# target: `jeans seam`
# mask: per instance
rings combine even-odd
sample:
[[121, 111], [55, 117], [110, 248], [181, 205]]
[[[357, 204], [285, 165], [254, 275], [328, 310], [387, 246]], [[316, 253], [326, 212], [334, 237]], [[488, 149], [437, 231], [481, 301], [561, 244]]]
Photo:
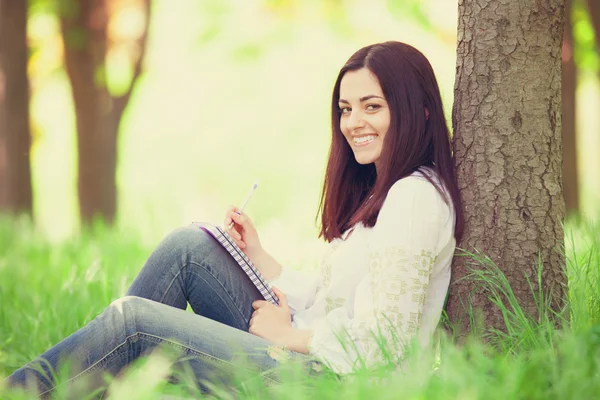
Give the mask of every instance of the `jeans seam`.
[[[178, 270], [176, 274], [171, 281], [167, 287], [163, 295], [160, 299], [159, 302], [164, 304], [164, 300], [176, 279], [181, 275], [181, 271], [186, 267], [187, 263], [184, 263], [184, 264], [178, 267]], [[187, 293], [184, 294], [187, 296]], [[187, 303], [187, 298], [186, 301]]]
[[[127, 336], [123, 342], [118, 345], [106, 355], [76, 375], [70, 378], [61, 384], [53, 387], [39, 394], [40, 397], [55, 390], [60, 387], [68, 384], [78, 378], [81, 378], [98, 369], [97, 367], [103, 362], [112, 360], [116, 355], [117, 350], [124, 346], [134, 337], [142, 338], [143, 337], [150, 338], [157, 343], [161, 343], [165, 342], [169, 344], [186, 350], [202, 358], [207, 358], [227, 365], [235, 368], [235, 365], [227, 361], [209, 354], [178, 343], [169, 339], [146, 333], [137, 332], [128, 336]], [[263, 378], [268, 380], [272, 383], [278, 383], [278, 382], [268, 377], [263, 375]], [[251, 370], [245, 369], [248, 371], [253, 372]]]
[[[177, 274], [174, 277], [169, 284], [164, 294], [161, 298], [160, 303], [164, 304], [164, 300], [166, 297], [168, 292], [177, 278], [180, 276], [183, 269], [190, 264], [198, 267], [204, 269], [221, 287], [222, 291], [226, 293], [230, 301], [234, 304], [234, 308], [238, 313], [241, 318], [245, 324], [246, 320], [243, 314], [239, 309], [236, 304], [232, 296], [227, 289], [207, 267], [209, 265], [204, 262], [199, 263], [192, 261], [188, 261], [183, 265], [179, 266]], [[189, 299], [185, 300], [189, 302]], [[187, 297], [187, 292], [185, 296]], [[219, 296], [221, 299], [223, 297]]]
[[[139, 333], [139, 336], [143, 336], [147, 338], [152, 338], [155, 342], [160, 343], [165, 342], [181, 349], [184, 349], [194, 354], [200, 358], [207, 358], [227, 365], [235, 368], [235, 364], [215, 356], [199, 350], [195, 349], [174, 341], [154, 335], [146, 333]], [[279, 383], [278, 382], [269, 377], [263, 376], [265, 378], [275, 383]], [[254, 371], [244, 368], [247, 371], [252, 372]]]
[[82, 377], [95, 370], [98, 365], [106, 360], [111, 360], [114, 356], [115, 352], [123, 346], [133, 337], [139, 335], [139, 332], [134, 333], [134, 334], [127, 336], [123, 342], [114, 347], [114, 349], [112, 350], [102, 358], [91, 365], [83, 371], [79, 372], [78, 374], [70, 378], [66, 381], [59, 385], [47, 390], [39, 395], [41, 396], [54, 390], [59, 387], [64, 385], [78, 378]]

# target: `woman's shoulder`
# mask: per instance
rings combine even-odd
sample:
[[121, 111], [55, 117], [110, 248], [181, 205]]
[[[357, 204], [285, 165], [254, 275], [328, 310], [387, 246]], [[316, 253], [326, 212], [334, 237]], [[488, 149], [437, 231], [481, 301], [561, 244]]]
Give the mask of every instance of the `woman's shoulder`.
[[440, 180], [435, 172], [431, 168], [423, 167], [408, 176], [398, 180], [391, 186], [388, 192], [388, 197], [391, 195], [397, 195], [402, 197], [406, 197], [406, 195], [418, 194], [423, 193], [432, 195], [437, 192], [439, 193], [438, 187], [441, 188], [443, 187]]
[[446, 215], [452, 212], [446, 199], [450, 197], [445, 194], [444, 186], [435, 172], [430, 168], [422, 168], [410, 175], [395, 182], [388, 191], [383, 207], [390, 207], [406, 205], [416, 205], [429, 208], [436, 208]]

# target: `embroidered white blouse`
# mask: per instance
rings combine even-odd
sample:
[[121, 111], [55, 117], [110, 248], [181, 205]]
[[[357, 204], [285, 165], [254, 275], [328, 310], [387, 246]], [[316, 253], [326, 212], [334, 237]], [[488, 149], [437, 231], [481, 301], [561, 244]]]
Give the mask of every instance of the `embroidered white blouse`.
[[455, 248], [454, 230], [455, 222], [453, 208], [448, 206], [438, 191], [419, 171], [396, 182], [389, 190], [374, 227], [370, 228], [357, 224], [349, 236], [347, 232], [329, 244], [320, 264], [320, 273], [312, 275], [285, 267], [279, 276], [269, 283], [286, 293], [292, 313], [292, 323], [295, 328], [314, 330], [308, 351], [340, 374], [352, 372], [361, 360], [370, 368], [383, 360], [380, 342], [382, 336], [386, 341], [386, 348], [401, 356], [403, 347], [417, 334], [421, 344], [427, 344], [439, 321], [450, 281], [450, 266]]

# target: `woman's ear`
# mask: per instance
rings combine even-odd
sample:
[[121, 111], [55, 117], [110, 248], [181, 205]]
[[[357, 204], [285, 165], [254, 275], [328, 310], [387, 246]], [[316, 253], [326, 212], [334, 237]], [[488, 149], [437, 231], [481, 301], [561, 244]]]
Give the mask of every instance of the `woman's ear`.
[[424, 107], [425, 115], [427, 121], [429, 118], [429, 112], [427, 108], [428, 107]]

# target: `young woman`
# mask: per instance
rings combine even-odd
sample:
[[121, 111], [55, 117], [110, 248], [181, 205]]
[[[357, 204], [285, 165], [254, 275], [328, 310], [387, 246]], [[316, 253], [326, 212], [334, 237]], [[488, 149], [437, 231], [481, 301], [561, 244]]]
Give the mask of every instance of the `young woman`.
[[[229, 254], [198, 228], [183, 228], [167, 236], [151, 255], [124, 298], [115, 301], [94, 320], [9, 377], [9, 385], [23, 385], [32, 380], [42, 394], [52, 393], [56, 383], [50, 374], [64, 357], [77, 361], [68, 384], [87, 378], [93, 380], [100, 372], [117, 373], [133, 361], [160, 345], [179, 350], [198, 381], [216, 379], [243, 355], [259, 370], [266, 371], [280, 363], [282, 354], [306, 360], [318, 360], [339, 374], [350, 373], [357, 366], [373, 367], [384, 361], [381, 338], [386, 352], [400, 360], [404, 346], [415, 337], [425, 345], [439, 321], [449, 284], [451, 260], [463, 225], [461, 207], [450, 148], [450, 141], [437, 82], [428, 60], [413, 47], [394, 41], [366, 46], [353, 55], [339, 73], [332, 95], [332, 141], [320, 205], [321, 235], [330, 245], [322, 261], [320, 273], [315, 277], [282, 267], [262, 246], [249, 216], [228, 209], [224, 224], [236, 223], [229, 233], [274, 287], [281, 302], [279, 307], [266, 302]], [[189, 302], [195, 314], [184, 311]], [[272, 352], [275, 345], [284, 353]]]

